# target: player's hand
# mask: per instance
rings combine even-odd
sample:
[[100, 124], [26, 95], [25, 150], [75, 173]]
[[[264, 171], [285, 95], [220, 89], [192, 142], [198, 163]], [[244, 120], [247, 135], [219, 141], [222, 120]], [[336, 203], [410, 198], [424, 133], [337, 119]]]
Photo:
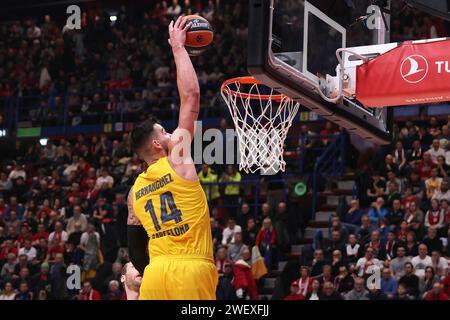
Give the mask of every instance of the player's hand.
[[186, 34], [190, 27], [191, 27], [192, 23], [190, 23], [186, 24], [188, 18], [180, 16], [175, 22], [172, 20], [169, 26], [169, 33], [170, 39], [169, 37], [168, 41], [172, 48], [177, 48], [184, 47], [186, 40]]

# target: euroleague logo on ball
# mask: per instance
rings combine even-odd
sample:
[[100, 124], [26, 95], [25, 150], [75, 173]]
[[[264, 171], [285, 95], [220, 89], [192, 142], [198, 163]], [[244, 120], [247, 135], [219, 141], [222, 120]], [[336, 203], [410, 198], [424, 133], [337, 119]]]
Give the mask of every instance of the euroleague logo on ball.
[[404, 80], [409, 83], [418, 83], [422, 81], [426, 76], [428, 72], [429, 67], [428, 62], [422, 55], [411, 55], [404, 59], [400, 67], [400, 72]]

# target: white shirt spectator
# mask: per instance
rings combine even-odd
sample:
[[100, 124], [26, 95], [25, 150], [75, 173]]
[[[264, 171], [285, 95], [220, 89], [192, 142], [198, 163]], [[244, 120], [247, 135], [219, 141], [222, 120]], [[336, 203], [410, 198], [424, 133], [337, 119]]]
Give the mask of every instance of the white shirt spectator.
[[73, 232], [75, 231], [75, 223], [80, 223], [81, 227], [81, 231], [83, 232], [87, 229], [88, 221], [85, 215], [81, 213], [77, 218], [75, 215], [68, 219], [66, 230], [69, 235]]
[[18, 177], [22, 177], [25, 181], [26, 179], [26, 174], [25, 170], [24, 170], [20, 167], [13, 169], [10, 173], [8, 179], [10, 180], [14, 180], [18, 178]]
[[112, 177], [108, 175], [108, 176], [105, 177], [101, 176], [97, 178], [96, 182], [96, 186], [97, 188], [101, 188], [104, 183], [107, 183], [109, 185], [113, 185], [114, 181], [113, 177]]
[[[86, 246], [89, 239], [89, 234], [88, 232], [84, 232], [81, 236], [80, 240], [80, 244], [84, 245]], [[95, 232], [95, 236], [97, 240], [98, 244], [100, 244], [100, 237], [98, 232]]]
[[[237, 233], [241, 233], [242, 231], [242, 230], [241, 226], [237, 225], [235, 225], [233, 229], [231, 229], [228, 227], [223, 230], [223, 232], [222, 245], [231, 244], [233, 244], [235, 240], [234, 238], [234, 234]], [[231, 241], [229, 242], [226, 240], [230, 238], [231, 236]]]
[[5, 294], [1, 294], [0, 297], [0, 301], [3, 300], [15, 300], [16, 293], [14, 291], [13, 293], [9, 295]]
[[65, 176], [69, 176], [72, 172], [76, 172], [78, 169], [78, 165], [77, 163], [73, 163], [71, 164], [65, 168], [64, 172], [63, 170], [63, 175]]
[[432, 265], [432, 266], [434, 269], [436, 274], [440, 276], [443, 275], [447, 275], [449, 266], [450, 260], [448, 260], [444, 257], [440, 257], [439, 261], [436, 265]]
[[41, 35], [41, 30], [40, 28], [36, 26], [32, 26], [27, 29], [27, 37], [31, 39], [35, 39], [40, 37]]
[[28, 259], [28, 261], [32, 261], [37, 255], [37, 250], [33, 247], [32, 246], [29, 250], [24, 247], [19, 250], [19, 256], [24, 254], [27, 255]]
[[444, 193], [441, 191], [440, 190], [435, 192], [432, 197], [432, 199], [438, 199], [436, 200], [440, 201], [444, 199], [448, 201], [450, 204], [450, 189]]
[[155, 78], [158, 80], [165, 79], [169, 78], [170, 74], [170, 68], [167, 66], [162, 65], [164, 66], [159, 66], [155, 71]]
[[415, 273], [419, 278], [423, 278], [425, 274], [425, 268], [429, 266], [432, 266], [432, 261], [431, 257], [427, 255], [423, 260], [420, 256], [416, 256], [412, 258], [411, 262], [413, 265], [415, 269]]
[[446, 153], [445, 150], [440, 147], [437, 150], [432, 147], [428, 151], [434, 164], [437, 164], [437, 160], [438, 156], [441, 156], [446, 157]]
[[352, 248], [351, 244], [347, 244], [346, 246], [346, 250], [347, 256], [357, 256], [359, 251], [360, 245], [360, 244], [356, 243]]
[[174, 7], [173, 3], [167, 10], [167, 15], [173, 16], [177, 16], [180, 15], [181, 11], [181, 6], [178, 4], [177, 3]]
[[68, 239], [68, 235], [66, 231], [62, 230], [59, 234], [55, 231], [51, 233], [50, 234], [48, 239], [50, 244], [55, 237], [60, 237], [61, 239], [61, 241], [66, 242]]
[[[363, 257], [359, 259], [358, 260], [356, 264], [356, 270], [358, 270], [358, 276], [362, 277], [365, 273], [366, 269], [366, 263], [368, 262], [366, 258], [367, 257]], [[373, 258], [370, 260], [375, 266], [380, 267], [382, 266], [382, 262], [376, 258]]]

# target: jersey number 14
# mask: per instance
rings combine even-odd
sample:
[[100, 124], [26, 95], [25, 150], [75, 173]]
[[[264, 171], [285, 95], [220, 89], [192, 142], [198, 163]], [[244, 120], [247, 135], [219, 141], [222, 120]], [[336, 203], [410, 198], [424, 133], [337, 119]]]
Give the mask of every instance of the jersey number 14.
[[[176, 224], [182, 221], [181, 212], [176, 206], [172, 193], [168, 191], [160, 195], [161, 211], [161, 223], [165, 223], [171, 220], [175, 220]], [[152, 200], [148, 200], [145, 207], [146, 212], [149, 212], [156, 230], [157, 231], [161, 230], [161, 227], [156, 216], [155, 209]]]

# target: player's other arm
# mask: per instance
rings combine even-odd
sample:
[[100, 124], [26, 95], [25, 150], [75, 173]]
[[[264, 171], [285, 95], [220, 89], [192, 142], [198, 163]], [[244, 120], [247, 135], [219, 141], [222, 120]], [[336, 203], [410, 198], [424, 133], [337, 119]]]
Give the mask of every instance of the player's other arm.
[[200, 89], [196, 73], [188, 53], [185, 48], [186, 33], [192, 24], [186, 24], [188, 18], [184, 17], [179, 17], [176, 22], [171, 22], [169, 26], [169, 36], [170, 34], [169, 44], [171, 45], [176, 67], [177, 81], [177, 85], [180, 97], [180, 107], [178, 129], [185, 129], [190, 135], [190, 139], [193, 139], [195, 128], [195, 122], [198, 118], [200, 101]]
[[149, 264], [149, 258], [147, 253], [148, 237], [147, 233], [139, 220], [135, 214], [133, 207], [133, 188], [131, 188], [129, 192], [127, 202], [128, 208], [127, 231], [128, 244], [130, 260], [137, 270], [143, 275], [145, 267]]

